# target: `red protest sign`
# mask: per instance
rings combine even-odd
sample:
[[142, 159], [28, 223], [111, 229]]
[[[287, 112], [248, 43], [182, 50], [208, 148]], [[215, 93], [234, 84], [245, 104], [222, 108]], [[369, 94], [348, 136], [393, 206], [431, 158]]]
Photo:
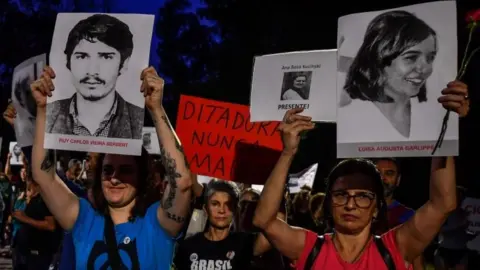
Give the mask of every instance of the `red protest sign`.
[[250, 119], [248, 106], [217, 101], [196, 97], [181, 95], [177, 117], [176, 128], [176, 132], [183, 145], [192, 172], [201, 175], [210, 176], [226, 180], [232, 180], [231, 172], [236, 153], [236, 144], [240, 142], [252, 144], [277, 150], [282, 150], [282, 145], [281, 140], [277, 129], [280, 122], [261, 122], [251, 123]]

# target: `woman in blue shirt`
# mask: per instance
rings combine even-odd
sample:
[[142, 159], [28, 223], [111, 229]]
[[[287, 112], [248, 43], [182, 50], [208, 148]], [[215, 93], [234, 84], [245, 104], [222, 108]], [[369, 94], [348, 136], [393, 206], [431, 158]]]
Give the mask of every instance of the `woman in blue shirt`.
[[35, 181], [39, 184], [42, 197], [59, 224], [65, 229], [72, 232], [76, 256], [76, 269], [107, 269], [110, 265], [111, 269], [154, 269], [165, 270], [170, 269], [175, 238], [182, 228], [188, 214], [191, 195], [191, 174], [187, 166], [182, 148], [177, 141], [162, 105], [163, 88], [164, 82], [151, 67], [143, 70], [141, 75], [142, 85], [141, 91], [145, 97], [145, 105], [149, 110], [156, 128], [166, 174], [169, 184], [161, 201], [150, 205], [146, 205], [146, 194], [148, 167], [148, 153], [143, 149], [141, 156], [131, 156], [108, 154], [101, 154], [95, 166], [94, 191], [95, 209], [87, 200], [76, 197], [55, 173], [54, 161], [50, 152], [43, 147], [46, 118], [46, 100], [54, 89], [52, 79], [56, 75], [50, 67], [46, 67], [40, 79], [30, 85], [37, 104], [36, 131], [32, 156], [32, 167]]

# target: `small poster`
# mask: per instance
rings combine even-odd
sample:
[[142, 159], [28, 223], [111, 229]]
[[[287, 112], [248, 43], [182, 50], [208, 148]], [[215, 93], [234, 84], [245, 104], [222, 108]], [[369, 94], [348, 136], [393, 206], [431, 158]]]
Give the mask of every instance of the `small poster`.
[[132, 155], [141, 155], [142, 132], [144, 117], [144, 97], [140, 90], [142, 82], [140, 78], [142, 70], [148, 66], [154, 19], [154, 15], [123, 14], [60, 13], [57, 17], [53, 38], [49, 62], [57, 77], [53, 80], [55, 90], [52, 97], [48, 98], [45, 143], [45, 148], [51, 149], [110, 153]]
[[22, 154], [22, 149], [20, 145], [16, 142], [10, 142], [9, 147], [9, 152], [11, 153], [10, 164], [13, 165], [23, 165]]
[[[338, 25], [337, 120], [337, 158], [360, 157], [400, 157], [431, 156], [432, 151], [442, 129], [442, 122], [446, 111], [437, 100], [448, 83], [456, 78], [457, 70], [457, 36], [456, 5], [455, 1], [437, 1], [388, 10], [353, 14], [339, 18]], [[458, 116], [454, 112], [450, 117], [443, 144], [434, 155], [440, 156], [458, 156]]]
[[311, 51], [293, 52], [260, 56], [256, 57], [253, 69], [253, 76], [251, 92], [250, 111], [252, 122], [265, 121], [282, 121], [286, 111], [293, 108], [304, 108], [304, 114], [312, 117], [313, 121], [322, 122], [336, 122], [336, 87], [334, 78], [336, 74], [336, 59], [337, 50], [320, 50], [318, 51]]
[[316, 163], [299, 173], [289, 175], [289, 179], [288, 182], [289, 193], [294, 194], [300, 192], [301, 188], [305, 186], [312, 188], [315, 178], [317, 172], [318, 164]]
[[143, 127], [142, 134], [142, 138], [143, 142], [142, 146], [146, 149], [149, 154], [156, 155], [160, 155], [160, 149], [159, 142], [155, 127]]
[[33, 143], [35, 126], [36, 112], [37, 107], [30, 88], [30, 84], [39, 78], [42, 73], [43, 69], [46, 64], [46, 54], [42, 54], [30, 58], [15, 67], [12, 78], [12, 92], [11, 96], [13, 105], [17, 113], [14, 123], [15, 134], [18, 144], [22, 147], [31, 146]]

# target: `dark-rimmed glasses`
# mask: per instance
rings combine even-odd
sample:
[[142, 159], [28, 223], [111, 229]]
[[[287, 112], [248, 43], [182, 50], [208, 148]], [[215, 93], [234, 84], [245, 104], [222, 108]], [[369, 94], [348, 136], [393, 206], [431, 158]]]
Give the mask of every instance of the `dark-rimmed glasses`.
[[347, 204], [350, 200], [350, 198], [353, 198], [355, 205], [359, 208], [369, 208], [374, 200], [375, 200], [375, 194], [370, 192], [358, 192], [352, 195], [350, 195], [347, 191], [341, 190], [343, 191], [332, 191], [332, 202], [334, 206], [343, 206]]

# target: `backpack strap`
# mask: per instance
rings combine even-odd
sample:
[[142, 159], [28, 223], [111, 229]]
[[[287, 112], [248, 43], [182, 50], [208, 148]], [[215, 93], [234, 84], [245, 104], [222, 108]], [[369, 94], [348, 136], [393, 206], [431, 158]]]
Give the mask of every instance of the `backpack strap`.
[[387, 267], [388, 269], [389, 270], [396, 270], [396, 268], [390, 253], [386, 247], [385, 246], [380, 236], [374, 235], [374, 242]]
[[104, 228], [104, 235], [107, 248], [108, 259], [111, 267], [114, 270], [121, 270], [122, 268], [121, 258], [120, 257], [116, 240], [114, 224], [110, 216], [106, 215], [104, 221], [105, 219]]
[[325, 240], [325, 236], [323, 235], [318, 235], [318, 236], [313, 247], [310, 252], [307, 258], [305, 265], [304, 270], [308, 270], [312, 269], [313, 264], [318, 255]]

